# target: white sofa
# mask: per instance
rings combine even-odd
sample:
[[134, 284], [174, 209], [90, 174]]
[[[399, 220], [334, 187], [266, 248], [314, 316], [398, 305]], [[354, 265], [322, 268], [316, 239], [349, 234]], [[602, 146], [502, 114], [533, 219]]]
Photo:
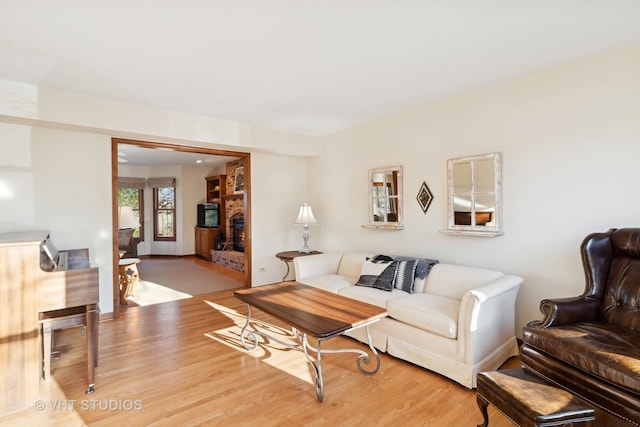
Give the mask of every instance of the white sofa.
[[[363, 262], [374, 254], [347, 252], [312, 255], [294, 258], [296, 281], [385, 308], [389, 315], [369, 327], [373, 343], [378, 350], [441, 374], [468, 388], [476, 388], [476, 373], [496, 369], [509, 358], [519, 353], [515, 333], [515, 302], [522, 278], [492, 270], [442, 263], [435, 264], [425, 279], [415, 278], [413, 294], [396, 288], [390, 291], [355, 285], [361, 273]], [[367, 342], [364, 329], [349, 331], [348, 335], [363, 342]]]

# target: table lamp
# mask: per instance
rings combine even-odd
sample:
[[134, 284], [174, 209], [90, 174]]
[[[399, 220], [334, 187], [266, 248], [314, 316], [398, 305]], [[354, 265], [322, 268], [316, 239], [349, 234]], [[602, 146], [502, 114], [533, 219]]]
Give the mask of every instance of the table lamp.
[[304, 253], [309, 253], [313, 251], [308, 247], [309, 231], [309, 227], [312, 225], [318, 225], [317, 221], [314, 216], [311, 207], [306, 203], [301, 206], [297, 217], [294, 224], [303, 226], [303, 238], [304, 244], [303, 248], [298, 251]]
[[138, 219], [130, 206], [118, 206], [118, 227], [120, 230], [130, 228], [132, 229], [140, 227], [141, 225]]

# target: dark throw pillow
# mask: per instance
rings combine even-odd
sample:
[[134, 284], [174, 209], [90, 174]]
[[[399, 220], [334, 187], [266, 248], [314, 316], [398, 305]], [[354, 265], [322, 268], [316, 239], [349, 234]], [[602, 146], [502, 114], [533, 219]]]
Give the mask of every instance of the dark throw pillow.
[[378, 277], [372, 287], [382, 290], [390, 292], [393, 290], [395, 277], [398, 263], [392, 261]]
[[[391, 268], [394, 263], [390, 262], [375, 261], [372, 259], [366, 259], [362, 265], [361, 274], [356, 284], [358, 286], [362, 286], [391, 291], [393, 288], [393, 277], [395, 277], [395, 267]], [[389, 278], [390, 280], [391, 287], [389, 289]]]

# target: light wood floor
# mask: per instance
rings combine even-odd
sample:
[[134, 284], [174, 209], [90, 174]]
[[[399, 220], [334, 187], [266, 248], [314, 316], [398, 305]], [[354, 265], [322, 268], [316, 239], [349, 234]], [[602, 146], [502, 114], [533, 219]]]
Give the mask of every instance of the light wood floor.
[[[151, 256], [142, 256], [139, 258], [143, 260], [148, 259], [161, 259], [166, 260], [177, 259], [185, 261], [188, 261], [193, 264], [223, 275], [240, 282], [240, 283], [244, 283], [245, 277], [244, 278], [245, 273], [234, 270], [196, 256], [191, 255], [187, 256], [155, 255]], [[120, 304], [120, 311], [128, 310], [126, 309], [139, 306], [135, 302], [129, 301], [128, 305]], [[180, 266], [180, 274], [184, 277], [189, 277], [189, 271], [186, 271]], [[104, 315], [103, 313], [102, 318], [110, 317], [113, 314]], [[180, 265], [185, 265], [181, 263]]]
[[[266, 343], [250, 353], [240, 346], [239, 335], [246, 313], [245, 305], [232, 296], [232, 290], [177, 301], [123, 310], [120, 319], [100, 322], [99, 364], [96, 375], [96, 391], [86, 396], [86, 345], [80, 327], [56, 332], [56, 348], [62, 352], [62, 357], [52, 362], [52, 382], [41, 384], [43, 410], [32, 408], [0, 418], [0, 425], [65, 426], [212, 426], [272, 426], [276, 425], [335, 426], [475, 426], [482, 421], [474, 392], [429, 371], [383, 354], [380, 372], [368, 378], [357, 371], [354, 354], [328, 354], [323, 357], [325, 396], [324, 403], [317, 403], [310, 366], [301, 352], [284, 349], [276, 343]], [[284, 333], [283, 324], [255, 309], [253, 316], [274, 333]], [[325, 347], [365, 347], [345, 336], [326, 342]], [[509, 421], [490, 407], [490, 426], [498, 427], [512, 426]], [[513, 357], [504, 367], [516, 367], [520, 361]]]

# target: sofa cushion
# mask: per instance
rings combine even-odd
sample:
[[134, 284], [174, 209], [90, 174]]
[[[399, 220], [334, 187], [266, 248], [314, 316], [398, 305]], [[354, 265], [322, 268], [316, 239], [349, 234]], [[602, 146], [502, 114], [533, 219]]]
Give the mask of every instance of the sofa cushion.
[[424, 292], [459, 300], [461, 300], [463, 296], [467, 291], [475, 288], [504, 276], [504, 274], [497, 271], [458, 265], [440, 263], [434, 265], [426, 279], [424, 287]]
[[524, 327], [523, 332], [523, 341], [527, 344], [594, 376], [608, 381], [636, 394], [640, 393], [640, 348], [638, 344], [640, 340], [640, 332], [616, 325], [596, 322], [583, 322], [546, 328]]
[[409, 295], [408, 293], [397, 289], [394, 289], [390, 292], [372, 288], [357, 286], [352, 286], [350, 287], [342, 288], [338, 290], [338, 294], [380, 307], [386, 308], [389, 300], [400, 297]]
[[436, 295], [422, 293], [393, 299], [387, 302], [387, 309], [390, 317], [402, 322], [447, 338], [457, 338], [457, 322], [460, 305], [460, 301], [449, 298]]
[[299, 283], [307, 284], [307, 285], [322, 289], [330, 292], [337, 293], [339, 289], [350, 287], [354, 285], [356, 279], [351, 277], [334, 274], [326, 274], [328, 275], [311, 276], [298, 280]]

